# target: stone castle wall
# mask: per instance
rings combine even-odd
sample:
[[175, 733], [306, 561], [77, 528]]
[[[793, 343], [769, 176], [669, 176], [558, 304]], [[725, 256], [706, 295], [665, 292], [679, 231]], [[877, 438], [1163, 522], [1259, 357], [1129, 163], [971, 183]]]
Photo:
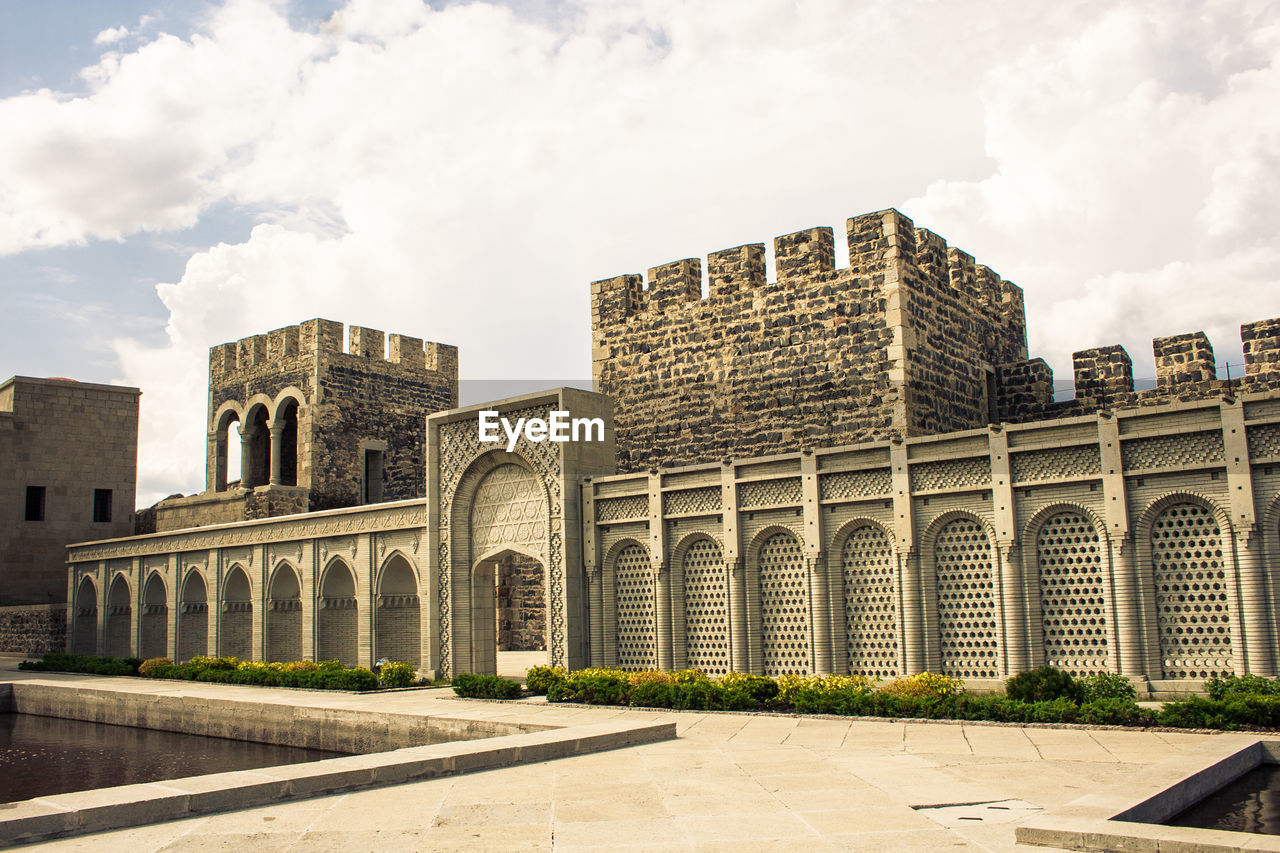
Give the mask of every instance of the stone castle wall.
[[709, 672], [852, 673], [878, 677], [933, 671], [973, 680], [998, 679], [1045, 663], [1080, 674], [1108, 671], [1149, 678], [1161, 692], [1214, 675], [1280, 673], [1280, 576], [1280, 394], [1273, 391], [978, 430], [594, 479], [582, 485], [585, 561], [591, 579], [591, 663], [628, 668], [695, 666]]
[[614, 398], [621, 470], [635, 470], [658, 463], [675, 465], [875, 439], [969, 428], [992, 421], [995, 366], [1026, 359], [1022, 291], [896, 211], [890, 210], [854, 217], [845, 224], [851, 267], [835, 269], [833, 231], [819, 227], [775, 239], [776, 281], [767, 281], [763, 243], [712, 253], [707, 260], [708, 294], [702, 297], [701, 261], [692, 258], [649, 269], [647, 288], [640, 275], [626, 275], [593, 283], [593, 374], [597, 390]]
[[1017, 423], [1089, 414], [1100, 411], [1158, 405], [1174, 401], [1205, 400], [1280, 389], [1280, 319], [1268, 319], [1241, 325], [1244, 362], [1244, 374], [1219, 378], [1213, 347], [1202, 331], [1154, 339], [1153, 350], [1157, 376], [1155, 389], [1135, 390], [1132, 361], [1124, 347], [1114, 344], [1073, 353], [1074, 399], [1058, 401], [1053, 400], [1053, 372], [1041, 358], [1001, 365], [999, 372], [999, 413], [1001, 421]]

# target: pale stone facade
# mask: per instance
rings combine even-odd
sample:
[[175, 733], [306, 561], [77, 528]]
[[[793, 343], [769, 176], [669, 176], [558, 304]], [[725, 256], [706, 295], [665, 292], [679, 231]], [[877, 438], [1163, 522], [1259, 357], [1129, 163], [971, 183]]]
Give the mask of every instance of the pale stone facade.
[[[1199, 333], [1156, 340], [1157, 388], [1135, 392], [1127, 353], [1115, 346], [1076, 353], [1077, 399], [1054, 403], [1046, 366], [1027, 358], [1021, 292], [894, 210], [849, 219], [852, 269], [834, 270], [830, 230], [814, 229], [776, 241], [780, 283], [764, 280], [763, 246], [748, 246], [710, 256], [711, 294], [700, 298], [698, 261], [651, 269], [649, 289], [634, 275], [593, 284], [596, 379], [609, 396], [565, 389], [434, 413], [457, 402], [402, 403], [423, 426], [419, 489], [406, 500], [72, 546], [70, 648], [186, 658], [201, 652], [270, 659], [335, 658], [352, 664], [402, 658], [439, 674], [494, 671], [499, 648], [544, 646], [553, 665], [700, 668], [709, 672], [906, 674], [937, 670], [981, 684], [1046, 662], [1077, 673], [1117, 671], [1173, 691], [1220, 673], [1277, 674], [1280, 653], [1280, 321], [1243, 326], [1246, 366], [1241, 379], [1218, 379], [1209, 342]], [[245, 417], [257, 393], [276, 403], [289, 382], [290, 344], [216, 346], [211, 356], [209, 495], [225, 489], [225, 413]], [[246, 470], [272, 473], [270, 487], [301, 489], [353, 496], [345, 449], [362, 446], [350, 429], [323, 454], [304, 426], [318, 403], [344, 405], [302, 383], [297, 417], [297, 485], [277, 483], [278, 443], [244, 450]], [[480, 438], [480, 411], [537, 419], [559, 410], [605, 423], [604, 440], [558, 443], [522, 436], [510, 451]], [[353, 328], [350, 358], [364, 358], [381, 352], [380, 334]], [[379, 415], [381, 368], [349, 389]], [[456, 354], [439, 349], [437, 387], [456, 389]], [[301, 325], [299, 341], [333, 339], [320, 320]], [[218, 391], [233, 352], [237, 371]], [[266, 408], [267, 426], [281, 427], [277, 411]]]

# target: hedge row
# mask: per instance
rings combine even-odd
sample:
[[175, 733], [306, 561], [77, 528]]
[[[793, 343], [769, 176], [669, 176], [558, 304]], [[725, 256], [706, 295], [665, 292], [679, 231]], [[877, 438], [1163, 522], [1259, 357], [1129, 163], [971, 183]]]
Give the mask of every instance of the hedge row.
[[106, 675], [137, 675], [141, 660], [137, 658], [102, 657], [89, 655], [60, 653], [46, 653], [41, 660], [25, 660], [19, 663], [19, 670], [83, 673]]
[[480, 675], [468, 673], [460, 673], [451, 682], [455, 693], [461, 697], [487, 699], [510, 699], [519, 697], [523, 692], [519, 683], [496, 675]]
[[109, 675], [140, 675], [144, 677], [222, 683], [310, 688], [327, 690], [366, 691], [384, 687], [406, 687], [416, 682], [416, 672], [411, 664], [396, 662], [384, 663], [378, 675], [364, 667], [346, 668], [337, 661], [297, 661], [289, 663], [245, 661], [232, 657], [196, 656], [186, 663], [176, 664], [164, 657], [144, 660], [49, 653], [39, 661], [25, 661], [20, 664], [21, 669], [43, 671], [82, 672]]
[[1230, 729], [1246, 727], [1280, 729], [1280, 681], [1256, 677], [1212, 679], [1205, 685], [1210, 698], [1198, 697], [1167, 703], [1158, 711], [1138, 707], [1134, 687], [1123, 676], [1103, 673], [1081, 678], [1045, 666], [1006, 680], [1005, 694], [973, 694], [965, 691], [960, 680], [928, 672], [879, 684], [859, 676], [784, 676], [779, 678], [733, 673], [716, 680], [696, 670], [625, 672], [615, 669], [586, 669], [568, 673], [559, 668], [535, 667], [526, 676], [530, 691], [546, 694], [549, 701], [638, 707], [704, 710], [775, 711], [853, 716], [1037, 723], [1064, 723]]

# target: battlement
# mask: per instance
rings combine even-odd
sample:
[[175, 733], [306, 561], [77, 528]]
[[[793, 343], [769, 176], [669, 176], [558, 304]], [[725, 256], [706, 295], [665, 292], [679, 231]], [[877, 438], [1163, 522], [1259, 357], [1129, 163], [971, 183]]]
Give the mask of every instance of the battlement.
[[210, 349], [210, 384], [224, 381], [232, 375], [261, 368], [276, 370], [295, 361], [313, 361], [320, 356], [346, 356], [391, 364], [416, 372], [439, 372], [456, 377], [458, 361], [457, 346], [425, 341], [420, 338], [397, 334], [387, 335], [381, 330], [353, 325], [349, 327], [347, 349], [343, 348], [343, 323], [318, 318], [295, 325], [217, 345]]
[[1152, 343], [1156, 375], [1156, 387], [1136, 390], [1131, 356], [1119, 344], [1081, 350], [1073, 354], [1075, 396], [1073, 400], [1053, 402], [1053, 371], [1040, 359], [1001, 365], [1000, 415], [1003, 420], [1021, 422], [1173, 401], [1199, 399], [1280, 389], [1280, 319], [1269, 319], [1243, 324], [1240, 333], [1244, 355], [1244, 374], [1219, 378], [1212, 344], [1202, 331], [1155, 338]]
[[[891, 209], [849, 218], [845, 228], [851, 266], [840, 270], [836, 266], [833, 228], [815, 227], [776, 237], [772, 243], [777, 286], [787, 289], [820, 285], [840, 275], [854, 278], [880, 276], [896, 264], [919, 265], [942, 279], [940, 283], [952, 290], [955, 297], [973, 301], [1012, 319], [1023, 316], [1022, 288], [1004, 280], [988, 267], [976, 264], [972, 256], [947, 244], [941, 236], [919, 227], [898, 211]], [[618, 323], [642, 314], [662, 314], [682, 305], [707, 305], [768, 289], [765, 243], [754, 243], [712, 252], [706, 258], [706, 287], [704, 296], [702, 259], [688, 258], [650, 267], [646, 276], [627, 274], [599, 280], [591, 284], [595, 325]], [[889, 275], [887, 283], [899, 280]]]
[[615, 398], [621, 467], [659, 459], [682, 463], [764, 451], [777, 452], [816, 442], [850, 443], [899, 433], [922, 434], [986, 425], [992, 408], [989, 375], [996, 365], [1027, 358], [1022, 290], [894, 209], [849, 218], [845, 226], [849, 266], [836, 267], [834, 229], [815, 226], [773, 239], [774, 281], [767, 280], [768, 250], [764, 243], [747, 244], [651, 267], [645, 276], [634, 273], [593, 282], [593, 372], [597, 389]]

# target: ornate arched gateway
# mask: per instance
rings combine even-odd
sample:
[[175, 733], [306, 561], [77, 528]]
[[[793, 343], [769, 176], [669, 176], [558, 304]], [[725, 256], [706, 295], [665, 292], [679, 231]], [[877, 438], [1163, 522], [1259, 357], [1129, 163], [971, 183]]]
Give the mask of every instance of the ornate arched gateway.
[[[551, 665], [581, 667], [586, 663], [587, 624], [585, 584], [581, 557], [579, 503], [573, 491], [581, 479], [614, 471], [613, 428], [607, 397], [569, 389], [560, 389], [430, 416], [428, 420], [428, 526], [430, 571], [436, 599], [432, 668], [447, 676], [462, 672], [493, 672], [496, 665], [494, 590], [496, 566], [510, 555], [536, 560], [543, 568], [546, 644]], [[514, 432], [522, 422], [548, 421], [556, 411], [570, 413], [570, 418], [601, 419], [604, 440], [586, 439], [584, 431], [576, 441], [537, 440], [538, 430], [521, 431], [513, 442], [500, 426], [497, 441], [481, 440], [480, 412], [496, 412]]]

